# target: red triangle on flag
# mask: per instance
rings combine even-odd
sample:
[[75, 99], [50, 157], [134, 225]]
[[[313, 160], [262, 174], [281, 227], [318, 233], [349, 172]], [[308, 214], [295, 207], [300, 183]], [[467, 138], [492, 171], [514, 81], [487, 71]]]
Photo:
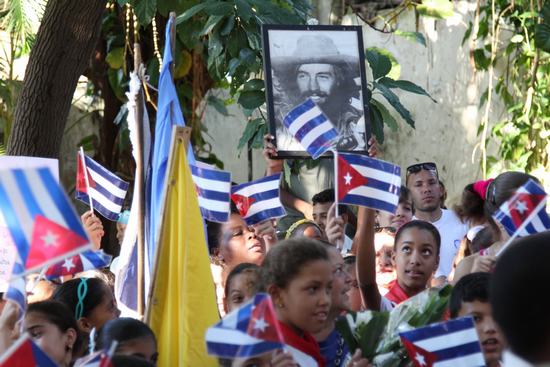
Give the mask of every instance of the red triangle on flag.
[[519, 228], [527, 218], [541, 201], [544, 200], [545, 195], [538, 195], [526, 193], [518, 193], [508, 202], [508, 206], [510, 211], [510, 215], [515, 226]]
[[407, 351], [411, 361], [413, 367], [432, 367], [437, 360], [437, 356], [435, 353], [429, 352], [422, 348], [414, 344], [403, 337], [401, 337], [401, 341]]
[[369, 180], [365, 177], [348, 163], [342, 156], [338, 156], [338, 201], [341, 201], [348, 193], [350, 191], [356, 188], [367, 184]]
[[[76, 191], [78, 192], [87, 193], [87, 190], [86, 179], [84, 175], [84, 166], [82, 162], [82, 157], [80, 153], [78, 153], [77, 156], [77, 166], [76, 187]], [[95, 187], [96, 185], [95, 181], [92, 178], [89, 172], [87, 172], [89, 186], [91, 187]]]
[[243, 217], [245, 217], [249, 210], [251, 205], [256, 201], [254, 198], [250, 197], [243, 196], [238, 194], [232, 194], [231, 197], [232, 200], [235, 204], [239, 212], [239, 214]]
[[273, 306], [269, 297], [265, 297], [262, 301], [255, 305], [252, 311], [247, 331], [248, 334], [259, 339], [279, 343], [283, 343], [283, 337], [278, 324]]
[[88, 239], [83, 237], [71, 230], [64, 227], [41, 215], [37, 215], [34, 223], [31, 242], [28, 256], [25, 263], [26, 268], [34, 268], [55, 257], [60, 257], [89, 243]]
[[35, 360], [31, 342], [27, 338], [27, 340], [17, 347], [15, 351], [1, 363], [0, 362], [0, 367], [25, 367], [38, 365]]

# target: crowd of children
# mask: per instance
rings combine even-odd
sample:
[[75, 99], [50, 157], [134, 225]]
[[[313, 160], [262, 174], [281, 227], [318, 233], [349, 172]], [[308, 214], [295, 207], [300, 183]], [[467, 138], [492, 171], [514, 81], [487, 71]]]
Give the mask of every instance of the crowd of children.
[[[466, 186], [460, 202], [451, 210], [444, 208], [444, 193], [435, 162], [411, 165], [407, 170], [396, 213], [392, 214], [361, 207], [357, 209], [340, 205], [336, 216], [335, 193], [333, 189], [322, 190], [312, 198], [307, 218], [297, 220], [284, 230], [272, 219], [249, 227], [233, 204], [228, 223], [207, 222], [206, 227], [213, 279], [217, 289], [220, 316], [233, 312], [261, 291], [270, 294], [279, 327], [286, 345], [285, 349], [253, 357], [219, 361], [221, 366], [371, 366], [358, 350], [350, 350], [335, 325], [338, 318], [349, 311], [388, 310], [431, 287], [451, 283], [454, 287], [450, 301], [448, 317], [453, 318], [469, 315], [473, 317], [487, 367], [546, 365], [550, 364], [550, 302], [545, 289], [550, 276], [546, 262], [550, 257], [550, 231], [524, 237], [499, 254], [510, 235], [491, 215], [533, 176], [517, 172], [505, 172], [493, 180], [477, 182]], [[108, 348], [116, 341], [114, 366], [154, 366], [158, 357], [155, 335], [142, 321], [120, 317], [113, 295], [112, 279], [97, 272], [98, 276], [86, 277], [77, 276], [60, 284], [43, 280], [35, 286], [24, 316], [19, 318], [19, 309], [11, 301], [6, 304], [0, 317], [0, 350], [5, 351], [23, 330], [60, 366], [73, 366], [92, 352]], [[101, 222], [90, 213], [85, 213], [81, 218], [97, 249], [103, 233]], [[270, 174], [283, 169], [268, 156], [277, 152], [267, 138], [264, 152]]]

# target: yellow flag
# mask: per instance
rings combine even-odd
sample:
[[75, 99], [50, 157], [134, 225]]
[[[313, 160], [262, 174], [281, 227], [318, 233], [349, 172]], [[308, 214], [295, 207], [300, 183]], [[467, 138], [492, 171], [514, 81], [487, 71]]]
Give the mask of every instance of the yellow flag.
[[215, 293], [215, 289], [210, 270], [208, 253], [204, 230], [196, 192], [187, 160], [183, 139], [183, 129], [176, 127], [173, 131], [172, 141], [166, 179], [167, 185], [166, 197], [162, 220], [152, 287], [147, 313], [147, 322], [157, 337], [159, 357], [158, 365], [162, 367], [167, 366], [217, 366], [217, 360], [207, 355], [205, 340], [206, 329], [219, 321]]

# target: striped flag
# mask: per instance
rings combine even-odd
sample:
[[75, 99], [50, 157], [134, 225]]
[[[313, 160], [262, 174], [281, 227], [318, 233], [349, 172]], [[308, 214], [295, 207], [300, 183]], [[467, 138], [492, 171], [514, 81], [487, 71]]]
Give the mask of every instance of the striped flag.
[[263, 221], [267, 219], [281, 217], [286, 214], [279, 197], [279, 184], [281, 173], [269, 176], [244, 184], [233, 186], [231, 190], [231, 198], [247, 225], [252, 225]]
[[64, 276], [71, 275], [90, 270], [103, 268], [109, 266], [112, 257], [101, 250], [97, 251], [89, 250], [82, 253], [64, 259], [48, 268], [45, 273], [45, 277], [50, 280]]
[[[80, 152], [77, 161], [76, 192], [76, 199], [80, 200], [88, 204], [91, 196], [93, 206], [101, 215], [110, 220], [116, 221], [121, 211], [123, 203], [129, 184], [124, 181], [88, 156], [84, 155], [84, 163]], [[87, 170], [87, 181], [85, 174]]]
[[493, 214], [493, 218], [502, 224], [510, 236], [513, 236], [517, 230], [518, 232], [516, 236], [524, 236], [545, 231], [550, 229], [550, 219], [545, 210], [546, 204], [546, 193], [542, 187], [530, 178], [523, 186], [519, 187], [515, 193], [509, 200], [502, 204], [498, 210]]
[[50, 265], [63, 259], [91, 248], [91, 244], [81, 222], [64, 191], [53, 176], [49, 168], [30, 168], [28, 169], [17, 169], [3, 170], [0, 175], [0, 208], [18, 252], [18, 256], [14, 270], [15, 275], [21, 270], [25, 273]]
[[284, 125], [295, 138], [314, 159], [316, 159], [332, 147], [338, 137], [338, 132], [328, 118], [317, 105], [314, 101], [309, 98], [306, 101], [296, 107], [287, 114], [283, 120]]
[[198, 195], [199, 205], [203, 218], [211, 221], [220, 222], [226, 222], [229, 220], [230, 210], [231, 177], [230, 172], [222, 171], [216, 169], [210, 166], [200, 162], [196, 162], [196, 165], [190, 164], [192, 176]]
[[208, 354], [224, 358], [246, 358], [261, 355], [261, 354], [283, 348], [283, 338], [270, 297], [264, 293], [257, 293], [254, 298], [229, 314], [219, 322], [207, 330], [205, 339], [206, 339]]
[[46, 367], [57, 367], [58, 365], [50, 359], [50, 358], [39, 346], [34, 343], [27, 333], [26, 333], [16, 341], [0, 358], [0, 367], [27, 367], [31, 366]]
[[337, 202], [344, 204], [348, 204], [364, 206], [394, 214], [397, 208], [399, 198], [401, 182], [401, 171], [400, 167], [391, 163], [357, 154], [349, 153], [336, 153], [336, 182]]
[[407, 351], [413, 366], [418, 367], [462, 367], [485, 366], [484, 358], [474, 323], [473, 318], [471, 316], [455, 319], [445, 322], [437, 323], [405, 332], [399, 334], [402, 342]]

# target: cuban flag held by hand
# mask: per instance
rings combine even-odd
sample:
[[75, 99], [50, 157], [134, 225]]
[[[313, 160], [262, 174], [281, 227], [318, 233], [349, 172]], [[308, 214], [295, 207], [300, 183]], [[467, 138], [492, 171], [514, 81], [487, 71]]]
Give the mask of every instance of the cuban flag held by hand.
[[256, 356], [279, 349], [283, 349], [283, 336], [278, 324], [273, 306], [270, 297], [264, 293], [257, 293], [254, 298], [229, 314], [219, 322], [207, 330], [205, 339], [206, 339], [208, 354], [223, 358], [246, 358]]
[[[121, 211], [123, 202], [127, 192], [129, 184], [83, 153], [79, 153], [77, 160], [76, 193], [76, 199], [84, 202], [88, 205], [91, 196], [93, 205], [93, 209], [97, 210], [101, 215], [110, 220], [116, 221]], [[87, 180], [84, 172], [87, 171]], [[85, 161], [83, 162], [82, 155]]]
[[407, 352], [414, 367], [460, 367], [485, 366], [485, 362], [478, 336], [474, 323], [473, 318], [470, 316], [430, 325], [409, 331], [400, 333], [401, 340]]
[[50, 266], [45, 273], [45, 277], [49, 280], [58, 278], [64, 276], [71, 275], [90, 270], [103, 268], [109, 266], [112, 257], [101, 250], [97, 251], [89, 250], [79, 254], [69, 257], [68, 257], [57, 263]]
[[493, 218], [502, 224], [510, 236], [514, 235], [516, 231], [520, 231], [515, 236], [524, 236], [545, 231], [550, 229], [550, 219], [545, 210], [546, 204], [546, 193], [542, 187], [530, 178], [523, 186], [519, 187], [515, 193], [509, 200], [502, 204], [498, 210], [493, 214]]
[[16, 269], [18, 264], [24, 267], [26, 273], [57, 262], [66, 257], [72, 256], [91, 248], [91, 244], [81, 222], [63, 189], [53, 176], [49, 168], [30, 168], [28, 169], [15, 169], [3, 170], [0, 175], [0, 208], [18, 252], [14, 274], [22, 275]]
[[192, 176], [197, 192], [199, 205], [203, 218], [215, 222], [226, 222], [229, 220], [230, 210], [231, 177], [230, 172], [222, 171], [218, 170], [213, 167], [197, 161], [196, 165], [190, 164]]
[[27, 333], [26, 333], [16, 341], [0, 358], [0, 367], [26, 367], [30, 366], [49, 367], [57, 367], [58, 365], [53, 361], [50, 358], [42, 349], [32, 341]]
[[231, 198], [247, 225], [253, 225], [261, 222], [267, 219], [275, 218], [284, 216], [286, 213], [281, 203], [279, 196], [279, 185], [281, 173], [269, 176], [244, 184], [233, 186], [231, 190]]
[[328, 118], [317, 105], [314, 101], [309, 98], [305, 101], [296, 107], [287, 114], [283, 120], [284, 125], [295, 138], [314, 159], [316, 159], [328, 150], [332, 148], [338, 137], [338, 132]]
[[401, 171], [400, 167], [391, 163], [357, 154], [349, 153], [336, 153], [336, 178], [337, 202], [344, 204], [348, 204], [364, 206], [394, 214], [397, 208], [399, 198], [401, 182]]

